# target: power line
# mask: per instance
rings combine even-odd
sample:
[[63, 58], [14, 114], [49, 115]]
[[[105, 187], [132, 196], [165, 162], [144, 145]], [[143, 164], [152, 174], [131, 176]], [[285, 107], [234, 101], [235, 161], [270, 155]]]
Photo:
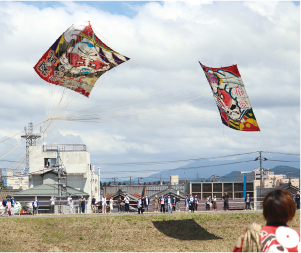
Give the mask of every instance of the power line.
[[177, 168], [173, 169], [159, 170], [148, 170], [130, 171], [123, 171], [105, 172], [101, 173], [103, 174], [107, 174], [122, 173], [133, 173], [150, 172], [157, 172], [168, 171], [172, 171], [184, 169], [184, 170], [193, 169], [203, 168], [212, 167], [222, 166], [226, 165], [242, 163], [249, 162], [254, 162], [254, 160], [247, 160], [249, 161], [244, 161], [228, 163], [213, 165], [206, 165], [193, 167]]
[[289, 155], [300, 156], [300, 154], [286, 153], [277, 152], [273, 152], [263, 151], [265, 153], [269, 153], [278, 154]]
[[224, 158], [243, 155], [249, 154], [256, 153], [258, 152], [247, 152], [249, 153], [244, 153], [229, 155], [215, 157], [201, 158], [191, 159], [181, 160], [163, 161], [148, 162], [124, 163], [92, 163], [96, 165], [115, 166], [128, 166], [140, 165], [144, 165], [163, 164], [170, 163], [187, 162], [201, 160], [216, 159], [220, 158]]
[[268, 161], [272, 161], [283, 162], [300, 162], [300, 160], [298, 161], [288, 161], [278, 160], [274, 160], [268, 159]]

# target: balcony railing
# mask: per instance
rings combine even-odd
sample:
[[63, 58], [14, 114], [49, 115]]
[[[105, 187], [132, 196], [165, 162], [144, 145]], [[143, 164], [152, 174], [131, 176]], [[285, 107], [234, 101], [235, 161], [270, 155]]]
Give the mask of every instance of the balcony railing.
[[50, 145], [43, 145], [43, 152], [55, 151], [59, 150], [60, 152], [64, 152], [83, 151], [87, 151], [86, 146], [85, 144], [52, 144]]

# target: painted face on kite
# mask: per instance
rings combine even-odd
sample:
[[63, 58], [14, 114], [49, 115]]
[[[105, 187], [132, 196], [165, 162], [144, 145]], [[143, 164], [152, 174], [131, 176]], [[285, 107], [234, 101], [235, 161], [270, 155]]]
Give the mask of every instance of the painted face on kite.
[[213, 93], [214, 98], [218, 107], [223, 124], [231, 128], [242, 131], [260, 131], [255, 117], [247, 95], [239, 72], [236, 65], [231, 66], [227, 67], [215, 68], [210, 68], [205, 66], [200, 63], [204, 71]]
[[218, 93], [215, 95], [214, 96], [217, 103], [219, 103], [223, 110], [228, 114], [231, 119], [236, 120], [240, 119], [241, 113], [239, 106], [237, 105], [237, 101], [231, 97], [231, 95], [225, 90], [218, 90]]
[[68, 28], [47, 51], [34, 67], [35, 70], [41, 78], [48, 82], [68, 88], [80, 93], [88, 98], [94, 85], [98, 78], [107, 71], [129, 60], [130, 59], [113, 50], [103, 43], [95, 34], [89, 21], [75, 24]]
[[69, 72], [80, 75], [87, 74], [95, 73], [99, 71], [105, 71], [109, 69], [110, 68], [109, 64], [106, 64], [101, 58], [95, 48], [91, 43], [85, 43], [79, 42], [72, 48], [70, 48], [71, 53], [67, 55], [69, 63], [72, 67], [71, 71]]

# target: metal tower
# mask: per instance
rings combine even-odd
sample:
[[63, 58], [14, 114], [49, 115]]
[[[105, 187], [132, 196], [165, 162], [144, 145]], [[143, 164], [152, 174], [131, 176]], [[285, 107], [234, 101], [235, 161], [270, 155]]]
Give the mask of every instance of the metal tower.
[[24, 126], [25, 134], [26, 135], [20, 136], [25, 139], [26, 139], [26, 166], [23, 172], [23, 175], [25, 175], [28, 173], [29, 169], [29, 147], [31, 146], [35, 146], [36, 144], [36, 140], [40, 138], [42, 136], [39, 134], [34, 134], [33, 131], [33, 124], [31, 121], [28, 125], [28, 130], [25, 125], [25, 128]]

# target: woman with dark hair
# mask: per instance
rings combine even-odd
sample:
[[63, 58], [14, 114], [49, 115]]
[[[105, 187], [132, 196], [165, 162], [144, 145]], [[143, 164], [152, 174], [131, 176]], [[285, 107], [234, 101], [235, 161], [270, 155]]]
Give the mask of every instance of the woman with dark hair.
[[296, 206], [289, 192], [282, 189], [279, 189], [272, 191], [266, 195], [263, 201], [263, 215], [266, 221], [266, 226], [262, 227], [256, 224], [252, 224], [250, 228], [241, 236], [237, 240], [233, 252], [265, 252], [269, 251], [296, 252], [301, 250], [300, 236], [300, 232], [290, 228], [287, 226], [287, 222], [293, 219], [296, 210]]

